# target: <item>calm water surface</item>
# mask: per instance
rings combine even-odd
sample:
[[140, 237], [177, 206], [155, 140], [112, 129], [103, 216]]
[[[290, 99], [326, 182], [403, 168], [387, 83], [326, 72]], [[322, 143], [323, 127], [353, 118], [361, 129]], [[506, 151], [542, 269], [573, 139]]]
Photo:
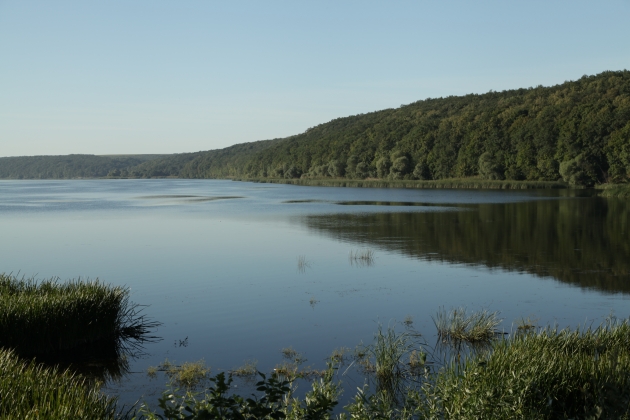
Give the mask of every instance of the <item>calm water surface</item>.
[[[563, 191], [555, 192], [365, 189], [307, 187], [208, 180], [84, 180], [78, 181], [0, 181], [0, 271], [38, 278], [94, 278], [131, 288], [133, 301], [147, 305], [146, 314], [164, 324], [156, 331], [163, 341], [147, 345], [145, 356], [131, 360], [131, 373], [118, 382], [107, 383], [105, 391], [119, 396], [127, 404], [143, 397], [153, 401], [164, 387], [164, 378], [149, 380], [145, 370], [167, 359], [177, 362], [203, 359], [215, 372], [237, 367], [248, 359], [257, 359], [259, 370], [269, 371], [282, 360], [280, 349], [290, 346], [303, 353], [312, 367], [321, 368], [332, 349], [370, 342], [379, 323], [386, 325], [412, 317], [416, 328], [430, 341], [436, 336], [432, 318], [440, 307], [500, 310], [507, 331], [517, 319], [530, 317], [542, 325], [574, 326], [599, 322], [611, 313], [623, 318], [630, 315], [630, 211], [624, 201], [606, 200]], [[373, 249], [376, 261], [370, 266], [350, 264], [349, 251]], [[310, 264], [303, 271], [297, 268], [300, 255]]]

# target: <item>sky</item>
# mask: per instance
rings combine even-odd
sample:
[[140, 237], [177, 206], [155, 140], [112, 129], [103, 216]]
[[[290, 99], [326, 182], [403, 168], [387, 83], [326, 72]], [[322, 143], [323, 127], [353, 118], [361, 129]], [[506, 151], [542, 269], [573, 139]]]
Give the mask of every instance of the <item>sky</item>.
[[400, 106], [423, 99], [535, 86], [549, 86], [610, 70], [630, 69], [630, 0], [590, 1], [422, 1], [320, 0], [306, 1], [116, 0], [100, 1], [0, 0], [0, 157], [33, 155], [178, 153], [223, 148], [233, 144], [289, 136], [336, 118]]

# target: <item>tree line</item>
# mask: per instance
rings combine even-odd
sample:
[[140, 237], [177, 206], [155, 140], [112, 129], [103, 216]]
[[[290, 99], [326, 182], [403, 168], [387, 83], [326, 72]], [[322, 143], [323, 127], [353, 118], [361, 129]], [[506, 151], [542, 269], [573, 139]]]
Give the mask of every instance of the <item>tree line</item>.
[[127, 176], [138, 177], [170, 176], [189, 178], [214, 178], [237, 177], [264, 178], [337, 178], [364, 179], [368, 178], [422, 180], [476, 177], [485, 179], [543, 181], [563, 180], [569, 184], [590, 186], [608, 182], [625, 183], [630, 177], [630, 71], [610, 71], [549, 87], [537, 87], [423, 100], [397, 108], [340, 118], [311, 128], [300, 134], [285, 138], [240, 144], [219, 150], [173, 155], [151, 160], [119, 170]]

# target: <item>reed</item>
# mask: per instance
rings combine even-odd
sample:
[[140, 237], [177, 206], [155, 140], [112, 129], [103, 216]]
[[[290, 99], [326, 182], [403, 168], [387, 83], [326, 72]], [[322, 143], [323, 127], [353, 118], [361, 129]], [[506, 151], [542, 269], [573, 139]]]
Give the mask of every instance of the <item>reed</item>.
[[12, 350], [0, 349], [0, 418], [5, 419], [116, 419], [120, 417], [116, 407], [116, 399], [103, 395], [100, 391], [100, 384], [90, 383], [84, 378], [67, 371], [62, 371], [55, 368], [47, 368], [34, 362], [26, 362], [18, 358]]
[[71, 350], [99, 342], [114, 341], [122, 347], [139, 347], [144, 340], [152, 339], [146, 333], [159, 324], [148, 320], [142, 315], [140, 306], [129, 302], [129, 290], [123, 287], [106, 285], [98, 281], [73, 280], [62, 284], [56, 279], [37, 282], [32, 279], [27, 280], [0, 273], [0, 346], [13, 349], [22, 356], [34, 356], [62, 354]]
[[310, 261], [307, 260], [306, 256], [302, 255], [299, 255], [297, 259], [297, 268], [300, 273], [305, 273], [307, 269], [311, 267]]
[[486, 310], [476, 312], [468, 313], [465, 307], [452, 310], [449, 312], [441, 308], [433, 320], [438, 332], [438, 338], [443, 341], [461, 341], [473, 344], [487, 342], [496, 337], [498, 333], [497, 326], [501, 323], [502, 319], [498, 318], [498, 312], [490, 312]]
[[370, 249], [363, 250], [351, 250], [349, 254], [349, 260], [351, 265], [368, 266], [372, 266], [374, 263], [374, 251]]
[[363, 361], [366, 372], [373, 368], [373, 373], [375, 377], [378, 392], [388, 395], [388, 398], [392, 401], [396, 400], [396, 395], [400, 392], [405, 379], [409, 374], [407, 361], [413, 353], [415, 357], [421, 357], [422, 350], [419, 351], [415, 338], [412, 334], [406, 331], [398, 334], [393, 327], [388, 327], [385, 332], [380, 325], [375, 335], [373, 344], [366, 347], [367, 360]]
[[419, 406], [424, 415], [429, 417], [453, 419], [494, 418], [498, 419], [527, 418], [551, 419], [560, 418], [627, 418], [630, 412], [630, 325], [627, 320], [622, 322], [612, 319], [594, 329], [559, 330], [555, 328], [546, 328], [537, 333], [517, 334], [508, 339], [494, 341], [490, 352], [471, 355], [461, 365], [453, 364], [446, 367], [424, 386], [422, 402]]

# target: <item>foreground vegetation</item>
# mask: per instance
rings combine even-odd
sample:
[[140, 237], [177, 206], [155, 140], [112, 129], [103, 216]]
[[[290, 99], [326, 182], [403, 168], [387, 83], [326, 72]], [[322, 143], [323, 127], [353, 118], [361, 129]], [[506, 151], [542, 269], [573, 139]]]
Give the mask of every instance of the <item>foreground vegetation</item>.
[[[506, 186], [500, 183], [480, 184], [479, 181], [527, 181], [533, 184], [509, 184], [541, 187], [537, 182], [562, 182], [574, 186], [591, 186], [604, 183], [626, 183], [630, 178], [630, 71], [610, 71], [549, 87], [524, 88], [499, 92], [423, 100], [396, 108], [336, 119], [287, 138], [239, 144], [224, 149], [165, 156], [133, 164], [112, 166], [107, 176], [116, 178], [123, 177], [239, 178], [307, 180], [336, 183], [346, 180], [359, 181], [372, 177], [382, 182], [463, 179], [461, 186], [471, 188], [475, 185]], [[101, 171], [91, 176], [85, 167], [59, 171], [57, 162], [69, 157], [0, 158], [0, 178], [39, 178], [93, 176], [106, 176]], [[86, 167], [101, 165], [96, 157], [85, 157]], [[407, 185], [430, 187], [435, 184], [412, 184]], [[360, 183], [365, 187], [374, 183]]]
[[117, 419], [123, 415], [116, 411], [116, 400], [105, 396], [99, 390], [103, 380], [122, 377], [128, 370], [128, 360], [144, 341], [152, 339], [147, 334], [157, 323], [149, 321], [139, 314], [138, 306], [130, 303], [128, 289], [106, 285], [97, 281], [73, 281], [62, 283], [55, 279], [38, 282], [0, 273], [0, 419]]
[[100, 390], [100, 384], [88, 380], [67, 370], [46, 367], [33, 361], [25, 361], [21, 359], [12, 351], [5, 349], [0, 349], [0, 419], [49, 419], [53, 420], [80, 419], [92, 420], [97, 419], [112, 419], [119, 418], [116, 405], [116, 399], [103, 395]]
[[[508, 336], [498, 331], [498, 313], [469, 312], [464, 308], [439, 311], [434, 320], [438, 333], [438, 346], [431, 347], [412, 327], [413, 319], [407, 317], [404, 331], [379, 328], [372, 344], [359, 346], [351, 357], [347, 349], [337, 349], [331, 356], [326, 371], [299, 368], [305, 357], [290, 347], [281, 352], [290, 362], [277, 368], [271, 377], [260, 374], [256, 396], [242, 397], [232, 391], [232, 375], [249, 377], [256, 371], [255, 362], [226, 374], [211, 376], [202, 361], [178, 366], [168, 361], [150, 371], [153, 376], [161, 370], [170, 378], [172, 387], [155, 404], [141, 405], [132, 413], [120, 413], [115, 400], [99, 393], [100, 382], [58, 367], [45, 365], [24, 355], [58, 353], [91, 341], [102, 342], [113, 337], [136, 337], [149, 324], [137, 321], [127, 310], [126, 289], [105, 286], [97, 282], [73, 282], [62, 284], [52, 280], [38, 283], [2, 274], [0, 281], [1, 337], [3, 341], [0, 351], [0, 418], [93, 419], [211, 419], [216, 418], [255, 419], [477, 419], [630, 418], [630, 321], [610, 318], [599, 327], [578, 329], [537, 328], [525, 321]], [[369, 381], [342, 410], [337, 409], [343, 389], [336, 370], [350, 359], [354, 365]], [[312, 379], [311, 388], [304, 396], [297, 396], [295, 382], [299, 378]], [[195, 392], [195, 386], [211, 384], [204, 392]], [[111, 325], [100, 325], [100, 316]]]
[[[140, 408], [139, 418], [191, 419], [214, 418], [245, 419], [331, 419], [486, 419], [630, 418], [630, 322], [611, 318], [599, 327], [574, 330], [551, 328], [537, 330], [531, 324], [517, 329], [508, 339], [496, 334], [496, 314], [462, 314], [460, 309], [447, 314], [442, 313], [439, 325], [449, 331], [457, 331], [464, 321], [470, 334], [464, 334], [447, 361], [440, 361], [414, 332], [378, 329], [373, 345], [359, 347], [354, 360], [372, 380], [372, 388], [360, 389], [352, 401], [337, 415], [332, 415], [343, 389], [335, 374], [343, 357], [341, 353], [330, 358], [327, 368], [302, 399], [295, 397], [293, 381], [299, 377], [299, 371], [269, 378], [262, 374], [257, 386], [259, 397], [245, 398], [230, 392], [231, 378], [221, 373], [209, 379], [214, 384], [203, 393], [167, 391], [159, 401], [159, 414], [145, 405]], [[457, 338], [450, 336], [447, 343], [452, 344]], [[484, 338], [486, 345], [480, 347], [476, 345]]]
[[55, 279], [38, 282], [31, 279], [18, 279], [13, 275], [0, 274], [0, 347], [14, 349], [16, 353], [25, 356], [38, 356], [59, 355], [70, 350], [95, 343], [113, 342], [131, 344], [146, 339], [146, 334], [155, 324], [150, 322], [140, 315], [138, 305], [130, 304], [128, 288], [106, 285], [98, 281], [73, 281], [62, 283]]

